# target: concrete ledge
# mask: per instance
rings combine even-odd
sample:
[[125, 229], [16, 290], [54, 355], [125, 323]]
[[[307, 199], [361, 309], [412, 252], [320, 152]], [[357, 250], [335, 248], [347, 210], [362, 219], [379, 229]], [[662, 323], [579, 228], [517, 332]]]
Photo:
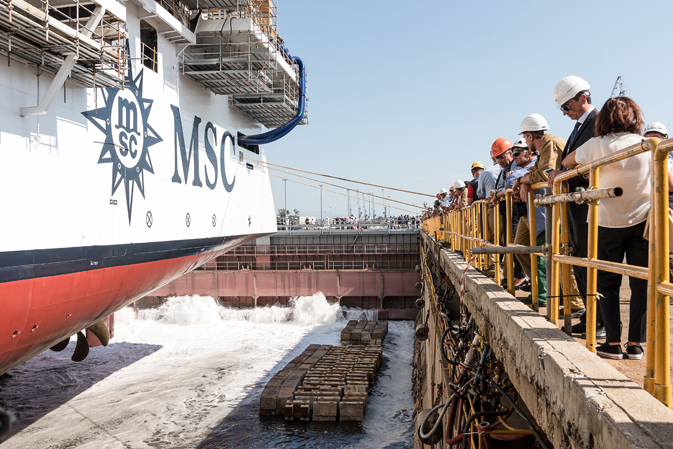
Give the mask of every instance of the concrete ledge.
[[[510, 295], [491, 280], [470, 267], [465, 276], [465, 299], [469, 309], [492, 347], [497, 357], [504, 365], [521, 397], [556, 448], [673, 448], [673, 412], [633, 382], [550, 323], [543, 317]], [[467, 264], [460, 256], [437, 245], [434, 239], [423, 232], [422, 238], [439, 262], [441, 268], [457, 289]]]

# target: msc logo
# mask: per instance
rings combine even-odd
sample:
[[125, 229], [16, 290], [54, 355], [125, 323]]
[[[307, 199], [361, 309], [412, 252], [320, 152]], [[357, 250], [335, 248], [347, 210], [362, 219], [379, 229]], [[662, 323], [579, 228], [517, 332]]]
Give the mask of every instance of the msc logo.
[[112, 181], [111, 194], [114, 195], [121, 185], [124, 185], [129, 223], [132, 215], [134, 191], [136, 187], [145, 198], [144, 172], [154, 173], [148, 148], [162, 140], [148, 122], [153, 100], [143, 98], [143, 70], [134, 78], [130, 67], [126, 80], [127, 87], [123, 90], [112, 88], [103, 89], [104, 107], [81, 113], [106, 135], [98, 163], [112, 163]]

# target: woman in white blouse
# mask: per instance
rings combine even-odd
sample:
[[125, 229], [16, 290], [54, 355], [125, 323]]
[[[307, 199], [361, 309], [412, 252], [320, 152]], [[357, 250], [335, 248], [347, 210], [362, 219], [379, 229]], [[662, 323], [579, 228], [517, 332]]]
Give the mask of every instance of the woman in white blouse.
[[[599, 188], [623, 187], [624, 195], [619, 198], [600, 200], [598, 211], [598, 259], [622, 263], [625, 255], [628, 264], [646, 267], [648, 263], [648, 243], [643, 236], [650, 204], [650, 194], [651, 154], [645, 153], [601, 167]], [[585, 164], [641, 142], [643, 138], [640, 134], [643, 124], [640, 107], [628, 97], [613, 97], [606, 102], [596, 119], [595, 136], [564, 159], [561, 163], [568, 168], [573, 168], [579, 164]], [[621, 330], [619, 293], [623, 275], [598, 270], [597, 289], [601, 297], [599, 301], [607, 336], [606, 343], [595, 347], [599, 356], [614, 359], [625, 358], [621, 346]], [[646, 336], [647, 281], [631, 277], [629, 281], [631, 291], [628, 339], [625, 356], [631, 359], [641, 359], [643, 352], [641, 345]]]

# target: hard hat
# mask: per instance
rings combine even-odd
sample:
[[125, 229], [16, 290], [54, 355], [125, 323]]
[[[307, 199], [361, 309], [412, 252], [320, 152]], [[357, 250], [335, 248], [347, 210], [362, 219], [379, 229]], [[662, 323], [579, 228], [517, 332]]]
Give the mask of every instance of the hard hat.
[[498, 138], [493, 142], [491, 150], [491, 157], [494, 158], [502, 154], [508, 150], [512, 147], [511, 141], [505, 138]]
[[577, 94], [583, 91], [587, 91], [590, 89], [590, 85], [586, 81], [579, 77], [575, 76], [568, 76], [559, 81], [554, 90], [554, 99], [558, 106], [560, 107], [569, 100], [574, 98]]
[[666, 138], [668, 137], [667, 131], [665, 127], [662, 123], [656, 122], [652, 122], [646, 126], [643, 132], [643, 136], [644, 135], [651, 132], [655, 132], [660, 134]]
[[519, 138], [512, 146], [512, 148], [528, 148], [524, 138]]
[[549, 129], [547, 122], [544, 117], [539, 114], [534, 113], [524, 118], [521, 124], [520, 129], [520, 134], [524, 134], [526, 132], [544, 131]]
[[476, 169], [484, 169], [484, 165], [481, 162], [477, 161], [473, 163], [471, 167], [471, 171], [473, 171]]
[[439, 193], [440, 195], [443, 194], [448, 194], [448, 191], [444, 188], [442, 188]]
[[455, 190], [453, 185], [452, 187], [451, 185], [450, 190], [450, 191], [454, 191]]
[[454, 183], [455, 190], [456, 189], [461, 189], [466, 187], [466, 184], [461, 180], [456, 180]]

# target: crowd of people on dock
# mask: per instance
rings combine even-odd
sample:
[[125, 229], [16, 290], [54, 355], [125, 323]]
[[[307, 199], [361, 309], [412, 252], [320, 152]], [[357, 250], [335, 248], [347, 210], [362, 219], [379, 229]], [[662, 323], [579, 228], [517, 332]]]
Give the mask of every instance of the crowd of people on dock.
[[347, 217], [341, 217], [317, 219], [313, 217], [304, 217], [292, 216], [286, 217], [276, 216], [276, 224], [278, 230], [307, 230], [315, 228], [345, 229], [352, 230], [357, 230], [361, 228], [375, 228], [384, 227], [392, 229], [416, 229], [420, 228], [422, 215], [404, 215], [374, 218], [366, 214], [361, 219], [352, 214]]
[[[478, 199], [488, 202], [488, 240], [493, 244], [495, 232], [499, 232], [500, 242], [504, 242], [506, 222], [505, 196], [507, 188], [512, 190], [513, 205], [511, 213], [514, 244], [531, 247], [530, 232], [535, 232], [537, 246], [545, 243], [545, 207], [535, 207], [535, 230], [529, 229], [528, 212], [529, 193], [533, 184], [546, 183], [551, 188], [556, 177], [564, 171], [614, 153], [640, 142], [647, 137], [668, 138], [666, 127], [656, 121], [644, 127], [640, 107], [629, 97], [613, 97], [608, 99], [599, 111], [592, 103], [589, 83], [576, 75], [562, 78], [554, 90], [554, 99], [563, 114], [577, 123], [567, 140], [551, 135], [547, 121], [540, 114], [532, 114], [524, 118], [519, 127], [520, 138], [513, 143], [506, 138], [497, 138], [490, 149], [491, 166], [486, 167], [479, 161], [471, 165], [472, 181], [455, 180], [449, 190], [441, 189], [434, 204], [424, 215], [431, 216], [465, 208]], [[648, 244], [645, 233], [650, 204], [651, 154], [644, 153], [602, 167], [600, 171], [600, 188], [624, 187], [621, 198], [601, 199], [598, 206], [598, 259], [614, 262], [648, 267]], [[622, 327], [620, 319], [620, 290], [622, 275], [598, 270], [597, 286], [598, 298], [596, 337], [606, 341], [596, 347], [597, 355], [613, 359], [641, 359], [646, 334], [647, 280], [630, 277], [630, 314], [627, 340], [622, 351]], [[586, 258], [588, 245], [588, 205], [569, 202], [568, 207], [571, 255]], [[537, 267], [532, 267], [529, 254], [515, 256], [514, 284], [517, 290], [530, 291], [531, 269], [537, 271], [539, 304], [546, 305], [546, 262], [544, 257], [538, 257]], [[574, 266], [571, 272], [571, 291], [563, 293], [571, 298], [573, 316], [581, 321], [572, 327], [572, 333], [586, 333], [586, 268]], [[590, 188], [588, 176], [578, 176], [567, 181], [568, 193]], [[669, 186], [673, 185], [673, 163], [669, 153]], [[495, 213], [500, 214], [501, 229], [494, 231]], [[493, 258], [486, 274], [492, 275], [497, 268]], [[673, 209], [673, 194], [669, 194], [669, 203]]]

